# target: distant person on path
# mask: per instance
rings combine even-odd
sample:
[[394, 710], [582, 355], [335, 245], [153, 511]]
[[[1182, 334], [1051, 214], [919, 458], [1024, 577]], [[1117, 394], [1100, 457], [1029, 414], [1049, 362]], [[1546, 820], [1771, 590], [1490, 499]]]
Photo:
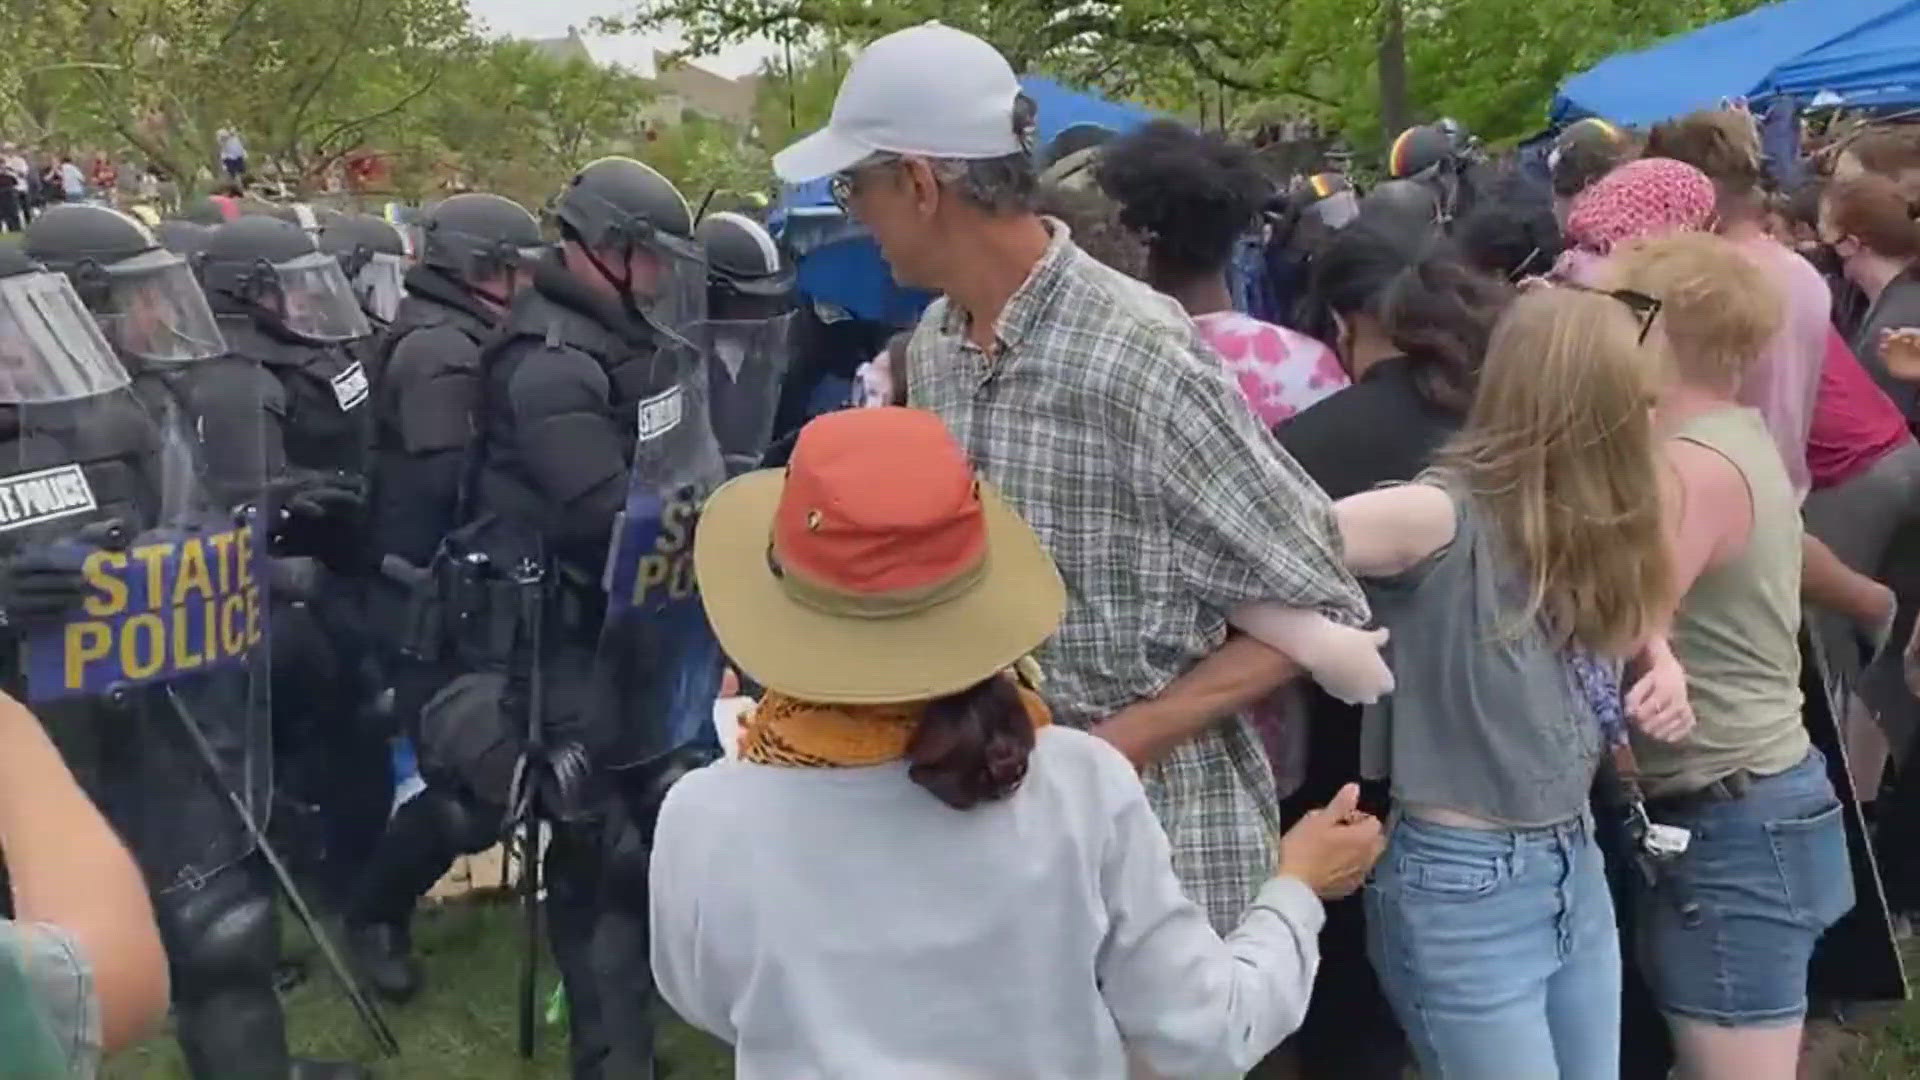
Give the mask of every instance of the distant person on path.
[[20, 232], [24, 225], [23, 211], [25, 174], [15, 171], [9, 158], [0, 156], [0, 231]]
[[247, 154], [246, 149], [237, 131], [230, 129], [221, 129], [218, 134], [222, 164], [229, 178], [237, 183], [242, 181], [247, 172]]
[[75, 203], [84, 201], [87, 197], [86, 179], [81, 170], [71, 157], [62, 157], [58, 168], [59, 184], [65, 201]]

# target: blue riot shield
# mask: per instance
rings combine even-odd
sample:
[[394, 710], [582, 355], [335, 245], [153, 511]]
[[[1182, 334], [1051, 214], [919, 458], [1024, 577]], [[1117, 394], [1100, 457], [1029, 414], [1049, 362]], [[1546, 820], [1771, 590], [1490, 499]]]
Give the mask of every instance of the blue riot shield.
[[711, 720], [722, 666], [721, 651], [706, 618], [693, 573], [693, 538], [706, 497], [725, 480], [725, 465], [710, 421], [708, 373], [704, 364], [690, 356], [676, 385], [639, 403], [636, 446], [627, 501], [617, 521], [606, 567], [607, 616], [594, 666], [595, 759], [612, 770], [641, 765], [688, 745], [717, 743]]
[[[11, 618], [14, 687], [39, 715], [72, 769], [135, 854], [156, 894], [192, 887], [254, 851], [255, 841], [225, 800], [228, 788], [265, 821], [273, 790], [266, 672], [265, 532], [248, 511], [217, 504], [207, 492], [195, 420], [158, 381], [159, 361], [138, 380], [131, 378], [84, 309], [70, 301], [65, 278], [43, 275], [0, 278], [0, 408], [12, 415], [16, 437], [0, 444], [0, 548], [38, 581], [65, 580], [55, 591], [67, 599]], [[173, 309], [147, 296], [136, 309], [148, 323], [164, 323]], [[218, 758], [217, 777], [188, 733], [189, 721], [203, 734]]]

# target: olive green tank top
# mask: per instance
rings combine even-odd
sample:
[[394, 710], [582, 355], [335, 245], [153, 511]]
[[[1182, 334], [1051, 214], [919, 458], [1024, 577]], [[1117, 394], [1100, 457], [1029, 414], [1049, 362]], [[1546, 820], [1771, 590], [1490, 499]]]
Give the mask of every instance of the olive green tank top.
[[1805, 758], [1811, 745], [1801, 721], [1801, 657], [1798, 642], [1801, 613], [1802, 532], [1799, 503], [1774, 442], [1758, 411], [1730, 406], [1688, 420], [1675, 437], [1712, 449], [1733, 464], [1745, 480], [1753, 502], [1754, 527], [1745, 549], [1723, 564], [1706, 570], [1686, 593], [1675, 617], [1671, 645], [1687, 674], [1688, 693], [1698, 724], [1686, 741], [1671, 745], [1635, 735], [1635, 750], [1649, 793], [1655, 797], [1693, 792], [1741, 770], [1767, 776], [1789, 769]]

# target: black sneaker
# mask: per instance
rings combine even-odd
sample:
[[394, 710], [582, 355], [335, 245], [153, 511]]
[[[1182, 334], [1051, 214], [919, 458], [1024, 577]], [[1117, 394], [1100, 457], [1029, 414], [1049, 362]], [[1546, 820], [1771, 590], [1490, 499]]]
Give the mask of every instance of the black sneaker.
[[420, 965], [412, 955], [410, 937], [405, 928], [389, 925], [348, 926], [345, 934], [347, 950], [356, 969], [377, 994], [393, 1003], [405, 1003], [418, 993], [422, 980]]

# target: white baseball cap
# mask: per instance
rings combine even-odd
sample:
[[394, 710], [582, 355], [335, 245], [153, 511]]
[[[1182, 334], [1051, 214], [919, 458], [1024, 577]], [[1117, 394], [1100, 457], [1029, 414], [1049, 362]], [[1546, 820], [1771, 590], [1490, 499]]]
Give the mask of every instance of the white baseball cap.
[[1022, 88], [1008, 61], [986, 41], [962, 31], [931, 22], [874, 40], [854, 61], [837, 94], [828, 126], [776, 154], [772, 162], [779, 177], [789, 183], [802, 183], [843, 172], [877, 152], [950, 159], [989, 159], [1020, 153], [1024, 148], [1014, 126], [1014, 107]]

